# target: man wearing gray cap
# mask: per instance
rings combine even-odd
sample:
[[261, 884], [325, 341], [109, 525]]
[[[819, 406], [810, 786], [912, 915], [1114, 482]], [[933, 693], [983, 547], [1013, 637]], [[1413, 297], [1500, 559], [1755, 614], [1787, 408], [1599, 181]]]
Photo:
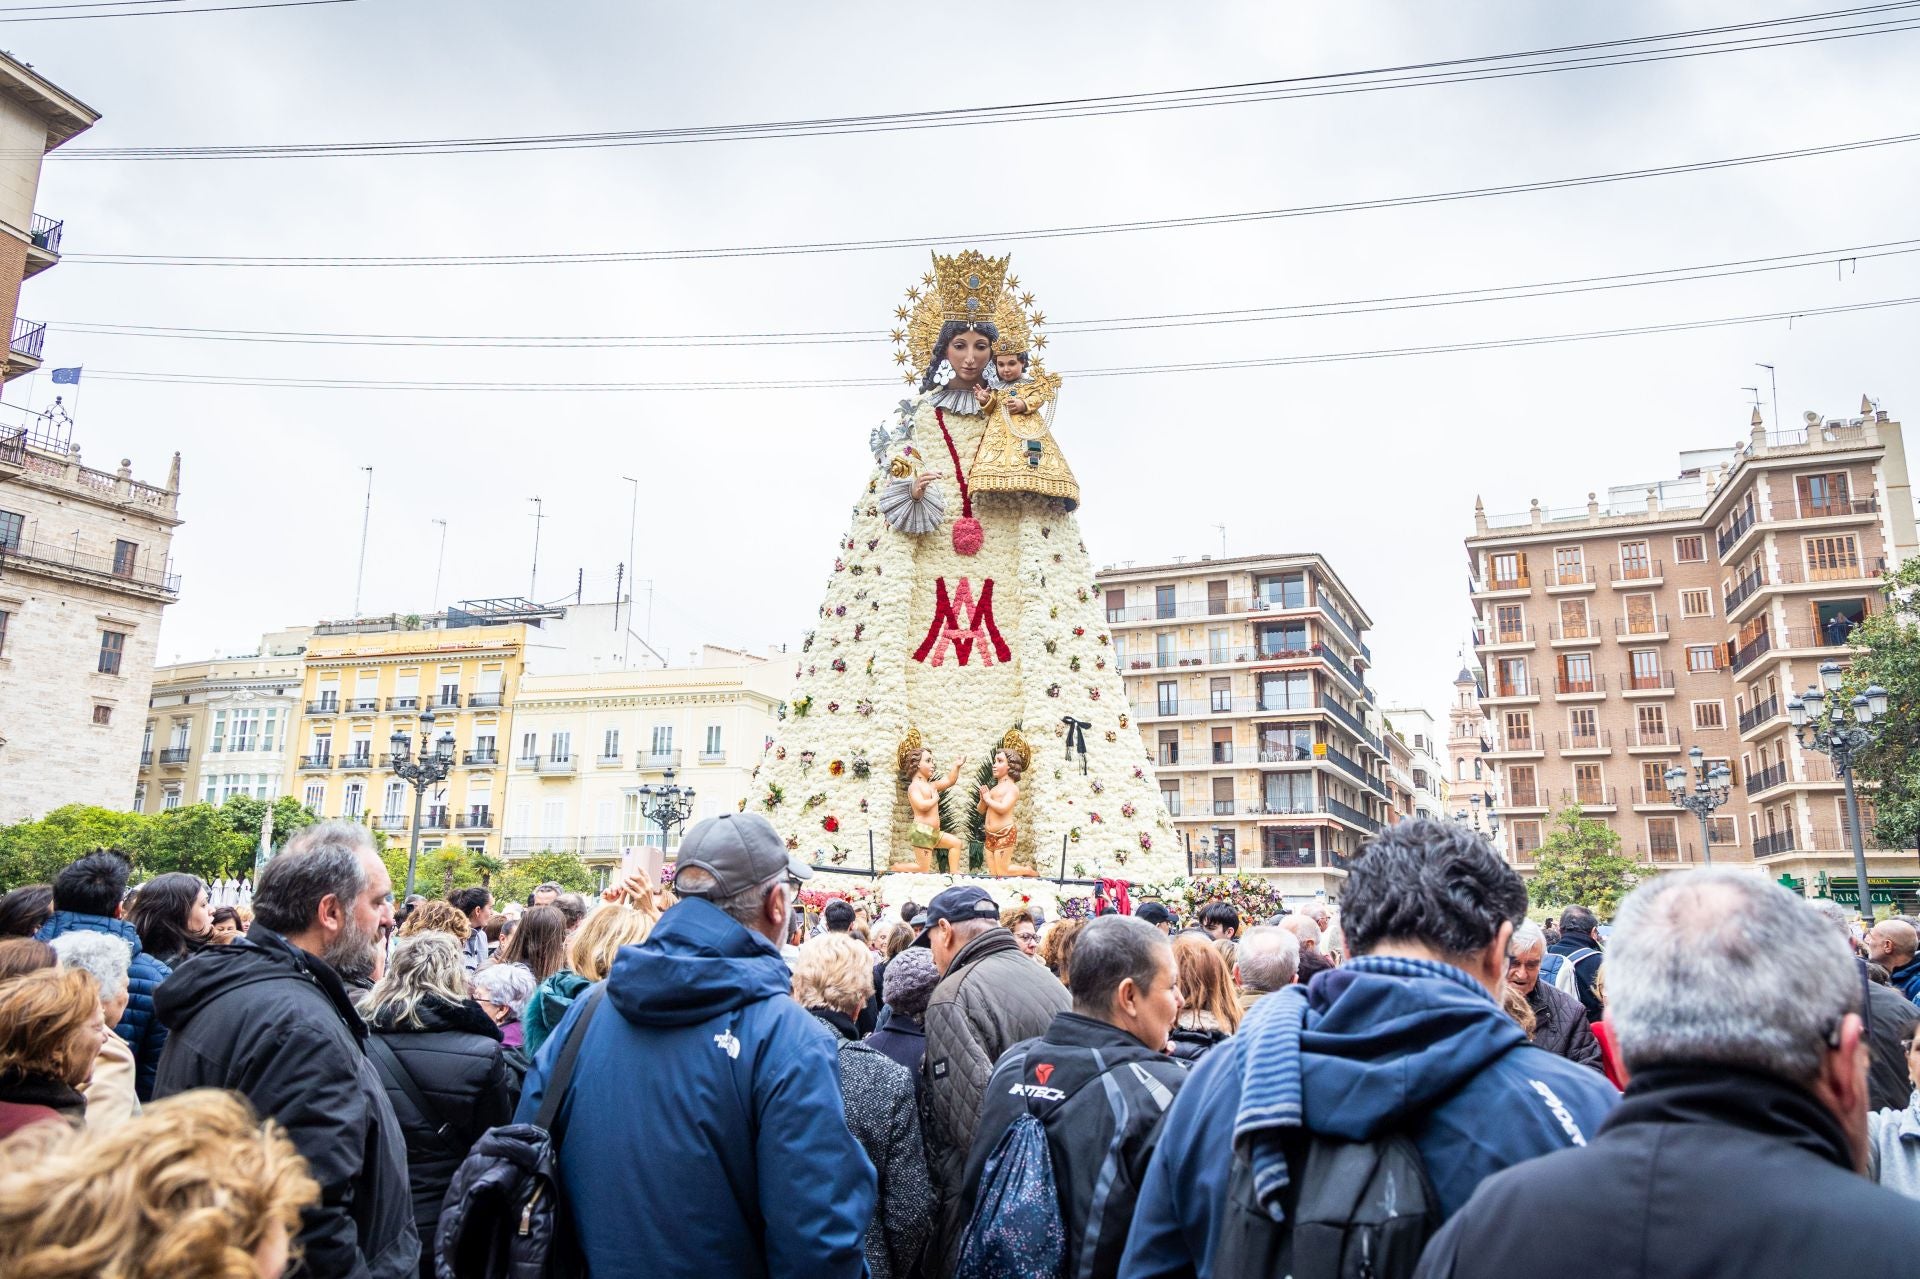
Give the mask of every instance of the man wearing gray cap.
[[825, 1028], [790, 998], [791, 974], [778, 949], [800, 882], [810, 876], [763, 816], [727, 813], [695, 824], [681, 843], [672, 887], [682, 900], [662, 916], [645, 943], [619, 950], [601, 997], [580, 997], [543, 1047], [528, 1076], [516, 1120], [531, 1123], [574, 1025], [587, 1016], [576, 1069], [559, 1115], [559, 1164], [571, 1220], [591, 1274], [602, 1277], [747, 1275], [783, 1279], [854, 1279], [865, 1274], [864, 1236], [875, 1206], [877, 1173], [847, 1127], [838, 1082], [836, 1045]]

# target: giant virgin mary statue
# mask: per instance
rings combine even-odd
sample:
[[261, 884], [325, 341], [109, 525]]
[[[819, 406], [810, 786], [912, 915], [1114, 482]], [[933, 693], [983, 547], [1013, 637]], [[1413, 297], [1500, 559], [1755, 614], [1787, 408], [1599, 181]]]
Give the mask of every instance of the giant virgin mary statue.
[[[836, 555], [815, 628], [803, 643], [785, 719], [760, 768], [750, 808], [764, 812], [808, 861], [866, 867], [870, 832], [879, 868], [965, 872], [992, 862], [1012, 873], [1164, 880], [1179, 868], [1173, 835], [1133, 713], [1076, 517], [1080, 489], [1051, 431], [1061, 381], [1042, 366], [1043, 318], [1002, 259], [970, 252], [940, 257], [896, 311], [896, 359], [917, 389], [869, 439], [874, 461]], [[980, 788], [1013, 779], [1020, 795], [1008, 821], [985, 813]], [[915, 804], [938, 789], [941, 802]], [[919, 775], [935, 789], [908, 786]]]

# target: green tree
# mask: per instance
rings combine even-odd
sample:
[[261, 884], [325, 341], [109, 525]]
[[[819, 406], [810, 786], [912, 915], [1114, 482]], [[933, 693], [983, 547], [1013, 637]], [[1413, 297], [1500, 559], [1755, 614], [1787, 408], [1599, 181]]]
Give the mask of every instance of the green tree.
[[1872, 834], [1879, 847], [1908, 848], [1920, 845], [1920, 667], [1920, 620], [1913, 611], [1920, 586], [1920, 559], [1908, 559], [1886, 578], [1893, 607], [1870, 616], [1850, 634], [1848, 642], [1866, 649], [1855, 656], [1839, 697], [1844, 702], [1874, 683], [1888, 690], [1887, 716], [1877, 720], [1878, 744], [1856, 757], [1856, 780], [1874, 785], [1873, 801], [1879, 818]]
[[0, 890], [30, 883], [48, 883], [65, 865], [98, 848], [118, 848], [134, 858], [145, 841], [146, 829], [152, 819], [143, 815], [78, 804], [58, 808], [35, 821], [0, 827]]
[[567, 890], [588, 893], [596, 891], [597, 883], [593, 872], [574, 854], [548, 852], [536, 854], [510, 863], [506, 871], [495, 877], [493, 887], [494, 895], [503, 900], [525, 900], [535, 887], [544, 882], [552, 882]]
[[270, 803], [243, 795], [233, 795], [221, 805], [221, 813], [235, 831], [257, 842], [263, 816], [270, 805], [273, 813], [271, 845], [276, 850], [282, 848], [290, 837], [300, 829], [317, 821], [318, 817], [292, 796], [281, 796]]
[[491, 888], [493, 878], [506, 870], [509, 864], [501, 857], [481, 851], [475, 851], [468, 858], [469, 867], [478, 875], [480, 885]]
[[1619, 854], [1621, 839], [1606, 823], [1585, 818], [1578, 803], [1554, 813], [1552, 829], [1536, 852], [1537, 871], [1528, 888], [1533, 905], [1550, 908], [1584, 904], [1605, 920], [1611, 917], [1619, 902], [1639, 881], [1641, 870], [1632, 859]]

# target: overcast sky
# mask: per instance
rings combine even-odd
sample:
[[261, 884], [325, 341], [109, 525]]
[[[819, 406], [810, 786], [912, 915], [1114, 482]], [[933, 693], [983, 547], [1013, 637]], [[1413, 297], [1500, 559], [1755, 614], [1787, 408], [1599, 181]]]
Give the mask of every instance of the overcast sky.
[[[1920, 123], [1919, 32], [1604, 70], [1200, 110], [863, 136], [523, 154], [201, 163], [47, 162], [39, 203], [77, 253], [408, 254], [705, 247], [979, 232], [1262, 209], [1565, 177], [1886, 136]], [[549, 394], [236, 388], [112, 382], [92, 371], [555, 382], [888, 376], [885, 343], [686, 350], [442, 350], [189, 341], [53, 332], [46, 366], [85, 365], [77, 438], [96, 467], [129, 455], [146, 480], [183, 453], [182, 600], [165, 617], [161, 660], [247, 651], [261, 630], [352, 612], [365, 464], [376, 468], [363, 612], [429, 608], [440, 517], [449, 522], [443, 600], [528, 592], [534, 495], [546, 500], [538, 593], [607, 595], [628, 541], [629, 475], [640, 478], [639, 575], [655, 582], [654, 637], [666, 649], [795, 641], [809, 621], [894, 389]], [[1476, 493], [1495, 511], [1580, 503], [1589, 489], [1672, 474], [1677, 450], [1741, 440], [1760, 361], [1778, 365], [1781, 414], [1854, 412], [1864, 391], [1898, 417], [1920, 400], [1913, 308], [1599, 342], [1284, 368], [1073, 380], [1072, 370], [1468, 341], [1790, 310], [1920, 294], [1920, 255], [1697, 283], [1384, 314], [1058, 337], [1052, 364], [1069, 375], [1055, 430], [1083, 485], [1082, 525], [1096, 564], [1164, 559], [1227, 552], [1324, 552], [1373, 617], [1378, 692], [1444, 710], [1469, 614], [1462, 547]], [[1824, 5], [1445, 3], [979, 5], [726, 5], [364, 0], [308, 9], [0, 26], [0, 43], [104, 114], [76, 146], [339, 141], [696, 125], [954, 107], [1177, 88], [1464, 57], [1808, 12]], [[1611, 274], [1822, 250], [1914, 236], [1918, 145], [1614, 185], [1279, 221], [999, 245], [1054, 321], [1316, 302]], [[924, 249], [679, 263], [369, 270], [209, 269], [66, 263], [24, 287], [20, 314], [50, 321], [404, 334], [659, 334], [875, 330], [927, 263]], [[50, 399], [46, 373], [5, 388], [12, 403]]]

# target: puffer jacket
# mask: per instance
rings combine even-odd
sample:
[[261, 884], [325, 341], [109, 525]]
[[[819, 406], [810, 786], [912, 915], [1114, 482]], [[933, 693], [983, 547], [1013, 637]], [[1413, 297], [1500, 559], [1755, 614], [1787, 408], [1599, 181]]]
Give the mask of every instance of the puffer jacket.
[[840, 1085], [848, 1128], [874, 1165], [878, 1178], [877, 1206], [866, 1232], [865, 1249], [871, 1279], [900, 1279], [916, 1273], [932, 1222], [933, 1203], [912, 1075], [876, 1048], [851, 1038], [859, 1023], [834, 1010], [808, 1009], [838, 1038]]
[[510, 1123], [517, 1100], [519, 1074], [510, 1068], [498, 1028], [477, 1003], [431, 999], [418, 1006], [419, 1027], [400, 1024], [382, 1009], [370, 1022], [370, 1030], [391, 1050], [415, 1087], [437, 1113], [432, 1117], [422, 1114], [383, 1062], [375, 1058], [389, 1101], [404, 1133], [414, 1218], [421, 1241], [421, 1276], [433, 1275], [433, 1244], [443, 1202], [455, 1172], [476, 1140], [491, 1127]]
[[531, 1060], [581, 996], [588, 990], [591, 984], [584, 978], [568, 969], [560, 969], [541, 983], [530, 998], [522, 1015], [524, 1053]]
[[1189, 1064], [1195, 1063], [1214, 1047], [1231, 1037], [1231, 1033], [1222, 1026], [1215, 1015], [1205, 1010], [1185, 1010], [1179, 1016], [1169, 1036], [1168, 1052], [1176, 1059]]
[[923, 1020], [927, 1043], [922, 1066], [928, 1159], [939, 1206], [936, 1221], [935, 1255], [944, 1256], [955, 1231], [967, 1157], [979, 1119], [986, 1083], [1000, 1057], [1015, 1043], [1044, 1034], [1057, 1013], [1068, 1010], [1071, 1001], [1064, 986], [1048, 969], [1025, 956], [1009, 930], [995, 926], [972, 939], [957, 953], [933, 993]]
[[144, 950], [134, 925], [118, 918], [57, 910], [34, 935], [44, 943], [72, 931], [92, 931], [117, 937], [128, 943], [132, 954], [129, 976], [127, 1008], [114, 1029], [132, 1050], [136, 1061], [135, 1086], [138, 1098], [143, 1102], [153, 1099], [156, 1072], [166, 1040], [168, 1030], [155, 1016], [154, 993], [173, 970]]
[[1532, 1042], [1538, 1047], [1574, 1062], [1604, 1073], [1602, 1050], [1587, 1020], [1584, 1007], [1576, 998], [1541, 980], [1526, 998], [1536, 1020]]

